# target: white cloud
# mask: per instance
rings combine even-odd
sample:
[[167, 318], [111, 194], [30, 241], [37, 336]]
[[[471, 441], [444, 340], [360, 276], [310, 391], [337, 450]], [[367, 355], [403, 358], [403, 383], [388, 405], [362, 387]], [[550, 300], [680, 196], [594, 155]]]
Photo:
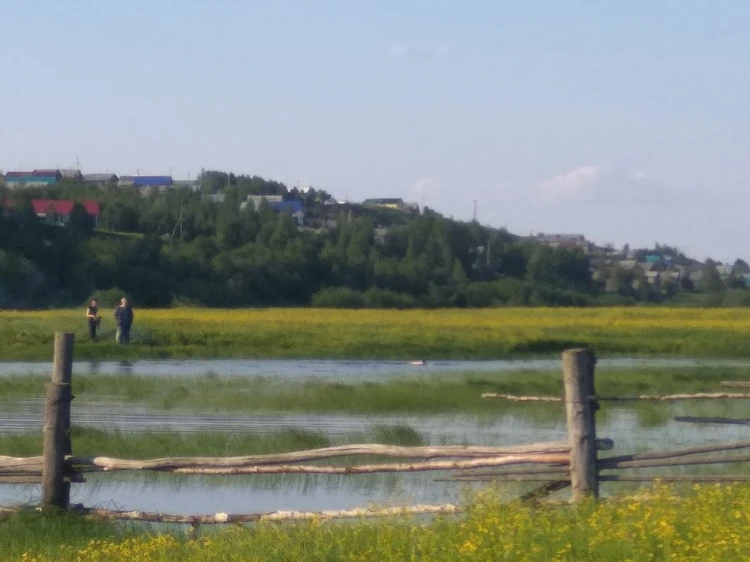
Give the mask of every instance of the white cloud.
[[539, 182], [538, 187], [539, 192], [543, 199], [554, 201], [562, 199], [570, 199], [579, 198], [586, 195], [591, 188], [601, 176], [606, 169], [605, 167], [598, 165], [585, 165], [561, 173], [551, 178], [546, 179]]
[[657, 203], [675, 206], [706, 199], [705, 193], [698, 191], [690, 191], [653, 180], [644, 171], [637, 169], [630, 170], [601, 164], [588, 164], [561, 173], [553, 177], [542, 180], [534, 186], [534, 191], [540, 200], [548, 202], [574, 201], [600, 205], [613, 204], [617, 205], [632, 204], [652, 205]]

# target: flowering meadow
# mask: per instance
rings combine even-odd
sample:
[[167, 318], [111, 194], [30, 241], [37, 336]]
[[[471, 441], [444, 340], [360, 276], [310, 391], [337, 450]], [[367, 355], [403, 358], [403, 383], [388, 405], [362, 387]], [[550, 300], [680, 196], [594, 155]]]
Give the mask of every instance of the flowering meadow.
[[559, 503], [540, 505], [502, 504], [492, 489], [480, 493], [470, 502], [464, 515], [426, 520], [409, 519], [350, 522], [313, 521], [287, 524], [265, 522], [249, 527], [236, 526], [225, 530], [202, 530], [198, 537], [187, 538], [183, 535], [147, 533], [118, 538], [114, 529], [112, 538], [79, 539], [78, 545], [40, 543], [31, 545], [12, 560], [27, 562], [58, 562], [237, 561], [389, 561], [394, 560], [467, 561], [615, 561], [668, 560], [706, 562], [715, 561], [730, 562], [750, 559], [750, 512], [750, 486], [708, 485], [679, 491], [661, 485], [646, 490], [638, 497], [612, 499], [575, 506]]
[[131, 346], [125, 349], [114, 344], [114, 319], [104, 310], [99, 342], [89, 342], [83, 310], [0, 311], [0, 359], [45, 359], [50, 353], [54, 331], [74, 331], [77, 335], [76, 358], [181, 357], [352, 358], [392, 359], [437, 358], [484, 359], [555, 354], [568, 347], [588, 345], [600, 355], [649, 355], [695, 357], [750, 357], [750, 309], [645, 308], [530, 308], [395, 310], [351, 310], [296, 308], [253, 309], [137, 309]]

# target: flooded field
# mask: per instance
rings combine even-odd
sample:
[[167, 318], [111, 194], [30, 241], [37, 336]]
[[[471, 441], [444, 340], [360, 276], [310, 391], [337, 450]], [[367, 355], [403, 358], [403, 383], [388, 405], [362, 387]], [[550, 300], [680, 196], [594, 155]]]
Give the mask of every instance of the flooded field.
[[[220, 477], [196, 477], [144, 474], [88, 474], [86, 483], [73, 485], [72, 501], [91, 506], [185, 514], [225, 512], [234, 513], [285, 509], [304, 510], [342, 509], [373, 504], [399, 504], [459, 502], [468, 485], [458, 482], [437, 481], [448, 473], [403, 474], [335, 476], [276, 475]], [[129, 433], [169, 431], [189, 434], [193, 432], [268, 434], [297, 429], [323, 434], [333, 440], [354, 435], [372, 435], [373, 428], [387, 426], [409, 427], [427, 444], [507, 445], [568, 439], [561, 404], [513, 404], [498, 402], [496, 410], [482, 415], [456, 414], [394, 415], [266, 413], [258, 414], [199, 413], [177, 408], [165, 412], [142, 405], [116, 402], [88, 394], [76, 397], [71, 419], [74, 426]], [[290, 379], [319, 378], [370, 380], [379, 377], [407, 377], [414, 373], [459, 373], [468, 370], [507, 373], [528, 369], [539, 371], [559, 369], [559, 360], [537, 360], [520, 362], [504, 361], [480, 362], [435, 362], [419, 368], [395, 362], [301, 361], [144, 361], [126, 365], [119, 363], [77, 363], [76, 374], [110, 376], [193, 376], [208, 373], [230, 377], [272, 376]], [[597, 416], [597, 434], [615, 441], [614, 455], [750, 439], [750, 425], [693, 424], [674, 421], [676, 416], [702, 415], [748, 417], [746, 401], [605, 405]], [[39, 398], [0, 404], [0, 432], [8, 436], [42, 432], [43, 400]], [[635, 359], [601, 360], [600, 366], [625, 369], [640, 366], [690, 367], [712, 365], [707, 361]], [[0, 487], [0, 505], [39, 502], [40, 488], [34, 485], [4, 485]], [[42, 363], [0, 363], [0, 374], [47, 374], [51, 365]], [[535, 483], [507, 484], [509, 493], [532, 489]], [[750, 364], [739, 361], [716, 361], [714, 365], [746, 367]], [[670, 474], [687, 471], [710, 472], [721, 468], [670, 469]], [[747, 467], [731, 466], [732, 473], [747, 473]], [[604, 484], [604, 494], [615, 489], [616, 484]]]
[[[197, 477], [132, 474], [124, 475], [88, 475], [88, 483], [73, 485], [73, 501], [89, 506], [100, 505], [113, 508], [194, 513], [268, 511], [279, 509], [311, 510], [341, 509], [370, 504], [406, 505], [419, 502], [436, 503], [458, 501], [466, 485], [456, 482], [437, 482], [442, 473], [335, 476], [268, 475], [233, 477]], [[72, 423], [80, 426], [123, 431], [161, 430], [186, 431], [277, 432], [286, 429], [302, 428], [334, 437], [368, 432], [374, 427], [385, 425], [405, 425], [417, 431], [427, 444], [446, 444], [505, 445], [567, 439], [566, 429], [560, 407], [545, 405], [546, 416], [533, 416], [533, 407], [528, 414], [501, 414], [491, 419], [457, 416], [266, 415], [225, 417], [221, 416], [150, 412], [142, 409], [81, 402], [76, 408]], [[643, 420], [644, 412], [631, 408], [615, 408], [607, 411], [598, 425], [599, 436], [614, 439], [617, 454], [750, 439], [750, 427], [734, 425], [699, 425], [676, 422], [671, 417], [696, 412], [694, 405], [660, 406], [665, 421], [652, 424]], [[0, 414], [0, 424], [8, 431], [41, 431], [40, 402], [25, 405], [14, 413]], [[6, 485], [0, 487], [0, 505], [39, 501], [39, 486]], [[510, 485], [513, 490], [528, 489], [533, 485]]]

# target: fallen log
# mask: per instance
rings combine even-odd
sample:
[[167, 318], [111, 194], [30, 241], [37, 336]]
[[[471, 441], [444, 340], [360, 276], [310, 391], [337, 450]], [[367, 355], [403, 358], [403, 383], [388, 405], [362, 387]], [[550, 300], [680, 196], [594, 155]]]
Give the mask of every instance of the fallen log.
[[724, 393], [718, 392], [716, 393], [683, 393], [664, 395], [648, 395], [648, 394], [633, 396], [624, 396], [618, 397], [614, 396], [606, 397], [607, 396], [595, 398], [600, 401], [669, 401], [692, 400], [721, 399], [750, 399], [750, 393]]
[[318, 520], [354, 518], [392, 517], [419, 515], [456, 514], [462, 512], [462, 507], [450, 504], [442, 505], [421, 505], [398, 507], [372, 508], [358, 508], [347, 510], [331, 510], [314, 512], [296, 511], [279, 511], [263, 513], [241, 514], [233, 514], [219, 513], [212, 515], [175, 515], [152, 512], [130, 511], [121, 511], [92, 508], [76, 508], [75, 511], [92, 518], [99, 519], [138, 521], [165, 523], [188, 524], [193, 526], [209, 524], [247, 523], [263, 521]]
[[750, 388], [750, 381], [722, 381], [719, 385], [723, 387], [744, 388]]
[[[311, 450], [278, 454], [229, 457], [173, 457], [138, 460], [128, 460], [100, 456], [96, 457], [70, 456], [66, 460], [66, 465], [84, 468], [98, 468], [106, 471], [115, 470], [142, 470], [171, 471], [175, 469], [190, 468], [204, 469], [213, 468], [238, 468], [265, 465], [275, 465], [352, 456], [377, 456], [421, 459], [444, 458], [480, 458], [524, 454], [567, 454], [570, 449], [569, 444], [564, 442], [554, 442], [502, 447], [457, 446], [433, 447], [408, 447], [381, 445], [347, 445]], [[612, 440], [601, 440], [600, 446], [601, 450], [612, 449]], [[4, 466], [0, 456], [0, 467]]]
[[[629, 396], [592, 396], [590, 400], [615, 402], [628, 401], [669, 401], [692, 400], [721, 399], [750, 399], [750, 393], [693, 393], [691, 394], [683, 393], [664, 395], [654, 395], [648, 394]], [[553, 396], [522, 396], [509, 394], [495, 393], [483, 393], [480, 397], [490, 399], [502, 399], [519, 402], [562, 402], [562, 398]]]
[[750, 425], [750, 419], [741, 419], [718, 417], [705, 417], [683, 416], [676, 416], [673, 421], [691, 423], [716, 424], [743, 425]]
[[533, 396], [515, 395], [503, 393], [483, 393], [480, 398], [489, 399], [502, 399], [519, 402], [562, 402], [562, 398], [553, 396]]

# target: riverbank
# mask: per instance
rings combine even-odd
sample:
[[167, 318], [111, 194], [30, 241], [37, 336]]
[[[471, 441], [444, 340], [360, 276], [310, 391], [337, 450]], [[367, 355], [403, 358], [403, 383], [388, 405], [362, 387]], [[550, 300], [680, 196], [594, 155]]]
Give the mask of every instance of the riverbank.
[[166, 357], [281, 358], [490, 359], [555, 355], [569, 347], [589, 346], [602, 356], [750, 357], [750, 309], [592, 308], [565, 309], [531, 308], [408, 310], [345, 310], [301, 309], [244, 309], [240, 310], [190, 309], [137, 310], [131, 345], [127, 347], [114, 344], [114, 321], [105, 314], [99, 341], [90, 342], [82, 310], [19, 311], [0, 311], [0, 360], [50, 360], [54, 331], [70, 331], [76, 333], [75, 357], [79, 359], [138, 359]]

